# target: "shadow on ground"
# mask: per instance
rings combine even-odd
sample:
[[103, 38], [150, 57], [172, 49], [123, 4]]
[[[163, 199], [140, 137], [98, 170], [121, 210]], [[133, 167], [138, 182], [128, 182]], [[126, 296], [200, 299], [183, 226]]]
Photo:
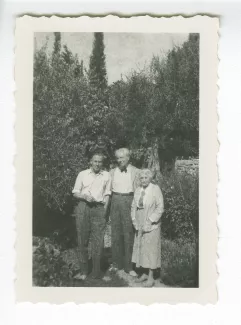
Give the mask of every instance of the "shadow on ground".
[[[104, 249], [103, 257], [101, 263], [101, 269], [103, 273], [103, 278], [99, 279], [92, 279], [89, 275], [87, 278], [85, 281], [72, 279], [66, 286], [77, 287], [143, 287], [143, 285], [135, 282], [135, 278], [125, 273], [123, 270], [117, 272], [108, 271], [111, 263], [111, 249], [112, 248], [108, 247]], [[79, 268], [76, 251], [75, 249], [71, 249], [63, 252], [63, 257], [66, 263], [72, 268], [74, 273], [77, 273], [79, 270]], [[160, 282], [160, 278], [156, 278], [154, 287], [168, 287]], [[90, 274], [92, 267], [91, 258], [89, 261], [89, 274]]]

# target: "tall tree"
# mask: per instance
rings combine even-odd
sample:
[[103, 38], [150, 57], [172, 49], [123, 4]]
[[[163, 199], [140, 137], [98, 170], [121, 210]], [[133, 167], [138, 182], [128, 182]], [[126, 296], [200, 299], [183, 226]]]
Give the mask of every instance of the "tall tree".
[[107, 87], [107, 77], [106, 64], [106, 60], [104, 50], [105, 49], [104, 42], [104, 36], [102, 32], [96, 32], [98, 33], [94, 33], [94, 37], [92, 53], [90, 58], [89, 69], [89, 77], [90, 85], [101, 90], [105, 90]]
[[54, 35], [55, 39], [54, 41], [54, 45], [53, 54], [56, 55], [60, 54], [61, 48], [61, 33], [59, 32], [55, 32]]
[[80, 67], [80, 76], [83, 77], [84, 75], [84, 67], [83, 60], [81, 60]]

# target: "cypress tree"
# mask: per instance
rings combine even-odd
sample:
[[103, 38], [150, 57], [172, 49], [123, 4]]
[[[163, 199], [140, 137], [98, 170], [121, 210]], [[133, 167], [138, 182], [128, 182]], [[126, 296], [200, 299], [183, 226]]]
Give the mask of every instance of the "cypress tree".
[[54, 35], [55, 36], [54, 45], [53, 53], [54, 55], [58, 55], [60, 53], [61, 49], [61, 33], [59, 32], [55, 32]]
[[96, 32], [98, 33], [94, 33], [94, 37], [92, 53], [90, 58], [89, 69], [89, 77], [90, 85], [101, 90], [105, 90], [107, 87], [107, 76], [105, 56], [104, 49], [105, 49], [104, 42], [104, 36], [102, 32]]
[[84, 77], [84, 67], [83, 60], [81, 60], [80, 69], [80, 77]]

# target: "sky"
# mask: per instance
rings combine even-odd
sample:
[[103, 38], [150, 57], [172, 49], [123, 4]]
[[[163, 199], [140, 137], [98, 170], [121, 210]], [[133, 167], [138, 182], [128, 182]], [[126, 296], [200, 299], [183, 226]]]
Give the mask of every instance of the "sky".
[[[106, 60], [107, 75], [109, 84], [125, 77], [131, 70], [144, 68], [152, 59], [153, 55], [164, 56], [166, 52], [176, 46], [182, 45], [188, 38], [188, 34], [177, 34], [157, 33], [153, 34], [143, 33], [104, 33], [104, 37]], [[61, 33], [61, 38], [62, 46], [66, 44], [73, 54], [78, 54], [79, 60], [83, 60], [85, 68], [87, 68], [89, 64], [89, 59], [91, 54], [94, 34], [92, 33], [65, 33]], [[39, 32], [35, 34], [35, 43], [37, 48], [40, 48], [46, 41], [48, 38], [48, 51], [51, 52], [53, 48], [54, 38], [54, 33]]]

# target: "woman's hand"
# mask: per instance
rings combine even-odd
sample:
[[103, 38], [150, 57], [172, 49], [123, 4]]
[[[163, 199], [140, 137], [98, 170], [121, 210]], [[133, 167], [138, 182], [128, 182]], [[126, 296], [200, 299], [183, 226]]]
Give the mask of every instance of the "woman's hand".
[[143, 232], [149, 232], [150, 230], [150, 226], [151, 228], [152, 222], [149, 220], [147, 220], [143, 227]]

